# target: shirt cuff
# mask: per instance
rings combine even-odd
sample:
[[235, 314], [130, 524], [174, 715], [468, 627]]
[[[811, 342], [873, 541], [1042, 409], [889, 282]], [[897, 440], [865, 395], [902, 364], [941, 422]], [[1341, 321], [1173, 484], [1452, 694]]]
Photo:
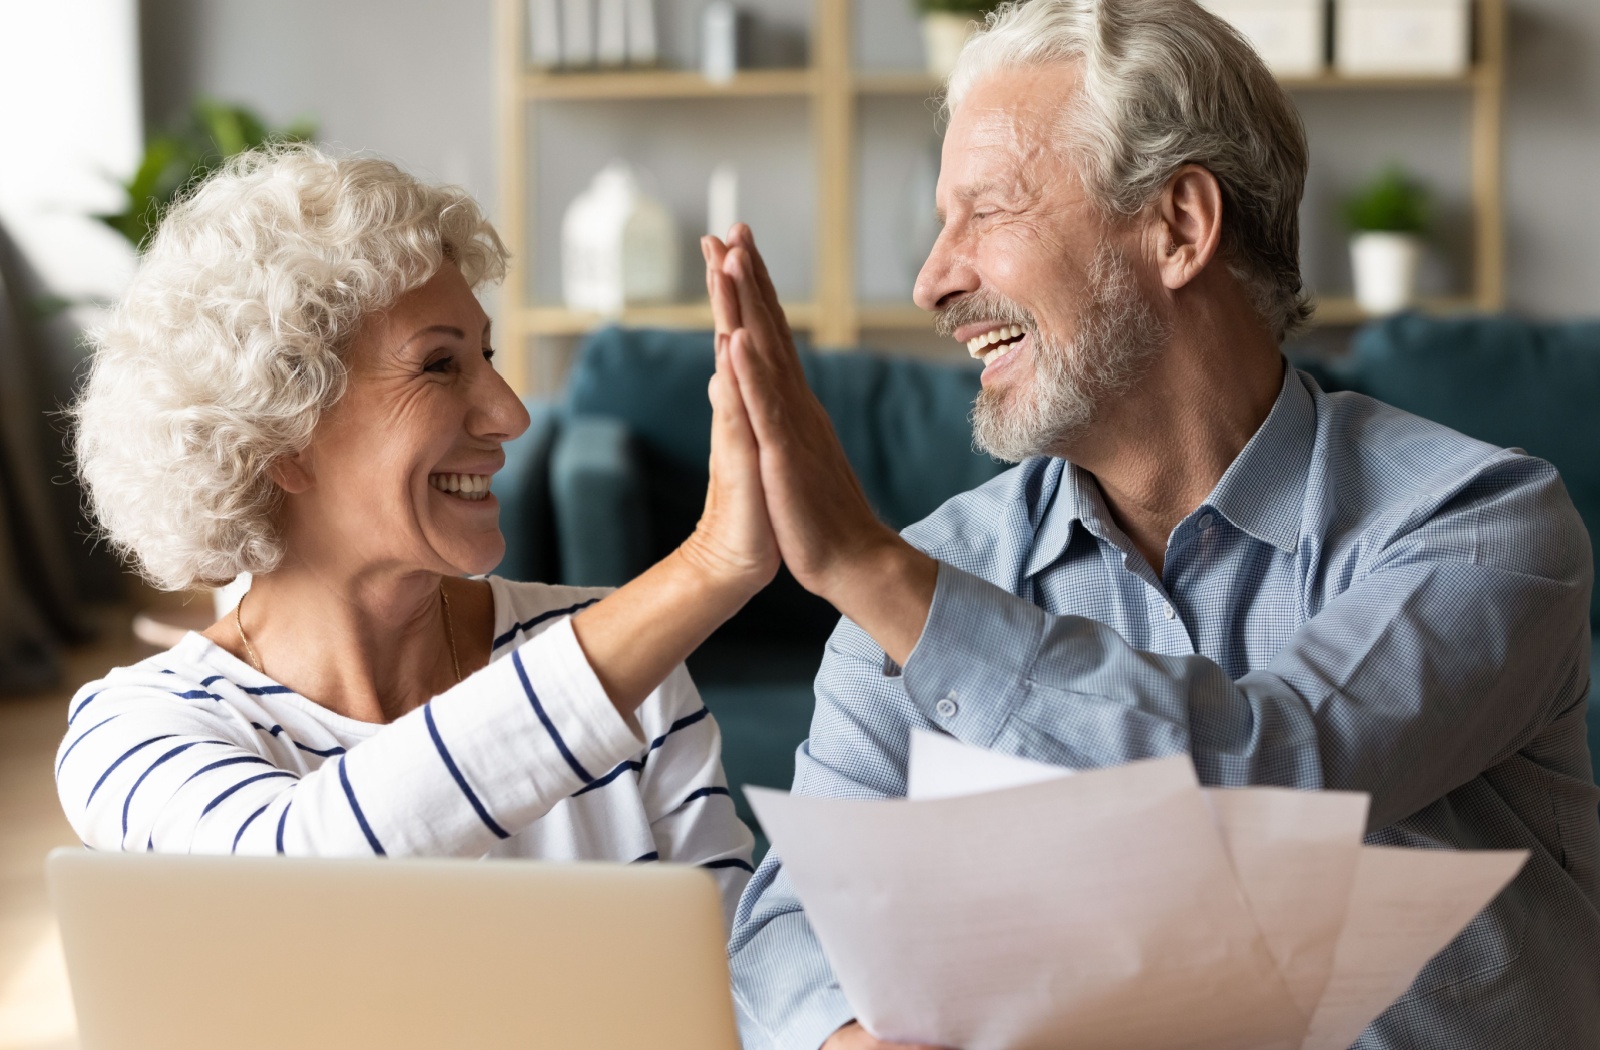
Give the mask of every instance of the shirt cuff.
[[930, 611], [922, 633], [903, 670], [902, 681], [910, 700], [936, 725], [963, 740], [982, 746], [991, 745], [1004, 725], [1014, 700], [1023, 690], [1044, 638], [1048, 617], [1040, 607], [993, 584], [941, 561]]

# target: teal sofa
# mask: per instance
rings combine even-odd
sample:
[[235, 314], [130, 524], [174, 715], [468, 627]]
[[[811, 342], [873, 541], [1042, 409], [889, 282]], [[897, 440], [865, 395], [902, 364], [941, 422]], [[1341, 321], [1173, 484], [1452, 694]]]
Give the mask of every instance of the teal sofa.
[[[1517, 447], [1551, 462], [1558, 469], [1594, 543], [1600, 536], [1600, 322], [1539, 324], [1504, 316], [1440, 319], [1404, 315], [1361, 329], [1346, 357], [1308, 368], [1326, 388], [1355, 390], [1497, 446]], [[1600, 753], [1600, 633], [1592, 636], [1591, 685], [1587, 728], [1592, 763]], [[1591, 630], [1600, 625], [1600, 594], [1598, 590], [1591, 601]]]

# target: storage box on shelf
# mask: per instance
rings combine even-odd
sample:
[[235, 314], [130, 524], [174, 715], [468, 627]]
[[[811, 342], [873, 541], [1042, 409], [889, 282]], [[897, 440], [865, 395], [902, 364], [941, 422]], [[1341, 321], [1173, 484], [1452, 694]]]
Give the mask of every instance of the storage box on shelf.
[[1202, 0], [1203, 5], [1235, 27], [1249, 41], [1271, 70], [1279, 76], [1312, 76], [1324, 71], [1327, 63], [1327, 37], [1326, 0]]
[[[931, 330], [931, 318], [908, 302], [868, 302], [857, 293], [857, 137], [862, 133], [861, 100], [871, 97], [931, 98], [942, 85], [923, 71], [860, 71], [854, 66], [854, 4], [869, 0], [814, 0], [809, 67], [742, 70], [726, 82], [712, 82], [696, 71], [646, 69], [605, 72], [550, 72], [532, 68], [525, 53], [527, 0], [498, 0], [501, 186], [500, 226], [518, 267], [534, 264], [533, 209], [538, 203], [534, 146], [539, 107], [564, 102], [606, 100], [676, 100], [689, 107], [730, 99], [802, 100], [807, 108], [816, 193], [811, 295], [786, 305], [791, 321], [820, 347], [856, 346], [864, 333]], [[1310, 63], [1306, 13], [1324, 11], [1323, 0], [1206, 0], [1210, 6], [1247, 25], [1247, 17], [1270, 18], [1278, 29], [1257, 32], [1263, 50], [1283, 46], [1275, 65], [1281, 82], [1292, 92], [1449, 90], [1467, 92], [1471, 113], [1469, 153], [1471, 171], [1473, 244], [1470, 289], [1464, 294], [1426, 302], [1429, 311], [1494, 310], [1502, 307], [1504, 287], [1500, 157], [1505, 0], [1478, 0], [1476, 7], [1476, 56], [1468, 66], [1443, 75], [1441, 65], [1402, 71], [1366, 67], [1360, 77], [1325, 65], [1326, 43], [1320, 45], [1324, 59]], [[501, 311], [507, 373], [518, 390], [528, 391], [533, 373], [523, 349], [531, 337], [580, 335], [602, 323], [601, 317], [526, 299], [532, 284], [523, 273], [506, 282]], [[702, 301], [626, 309], [617, 320], [626, 325], [702, 328], [710, 325], [709, 305]], [[1394, 11], [1423, 10], [1424, 20], [1409, 32], [1434, 32], [1426, 15], [1462, 6], [1462, 0], [1334, 0], [1342, 8], [1335, 25], [1346, 25], [1351, 11], [1366, 5]], [[1319, 323], [1354, 324], [1366, 318], [1350, 297], [1322, 297], [1315, 317]]]
[[1471, 24], [1471, 0], [1337, 0], [1335, 11], [1335, 64], [1340, 73], [1350, 76], [1387, 75], [1454, 76], [1465, 74], [1470, 66]]

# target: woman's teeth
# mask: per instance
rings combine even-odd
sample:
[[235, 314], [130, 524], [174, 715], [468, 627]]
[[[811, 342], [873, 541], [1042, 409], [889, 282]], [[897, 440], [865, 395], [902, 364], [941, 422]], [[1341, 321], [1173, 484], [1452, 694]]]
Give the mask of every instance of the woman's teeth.
[[1018, 325], [1006, 325], [994, 329], [968, 340], [967, 346], [971, 355], [987, 364], [1002, 357], [1017, 345], [1017, 341], [1024, 333], [1024, 329]]
[[479, 501], [487, 498], [490, 492], [491, 475], [483, 475], [451, 473], [431, 474], [429, 480], [430, 485], [436, 489], [470, 501]]

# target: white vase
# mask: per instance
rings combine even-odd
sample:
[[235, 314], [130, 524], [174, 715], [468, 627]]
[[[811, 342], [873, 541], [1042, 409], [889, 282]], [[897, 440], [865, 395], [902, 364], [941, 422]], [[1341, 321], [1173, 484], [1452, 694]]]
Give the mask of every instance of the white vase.
[[942, 80], [949, 76], [961, 51], [983, 20], [983, 16], [976, 12], [964, 13], [932, 12], [922, 16], [921, 22], [929, 74]]
[[1416, 298], [1417, 274], [1421, 256], [1421, 241], [1416, 235], [1390, 232], [1365, 232], [1354, 235], [1351, 240], [1351, 258], [1357, 304], [1367, 313], [1377, 316], [1395, 313], [1413, 304]]
[[678, 241], [675, 222], [665, 206], [643, 193], [632, 170], [625, 163], [615, 162], [604, 168], [566, 210], [562, 227], [562, 281], [564, 302], [571, 309], [615, 315], [631, 304], [671, 301], [676, 296], [678, 281]]

